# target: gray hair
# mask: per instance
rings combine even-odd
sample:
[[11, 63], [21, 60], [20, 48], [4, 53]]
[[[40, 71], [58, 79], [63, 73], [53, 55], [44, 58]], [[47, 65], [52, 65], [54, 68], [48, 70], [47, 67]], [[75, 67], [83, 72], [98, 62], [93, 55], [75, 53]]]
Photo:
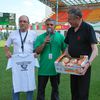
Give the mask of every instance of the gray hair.
[[52, 21], [55, 26], [56, 24], [56, 20], [52, 19], [53, 18], [49, 18], [45, 21], [45, 25], [48, 21]]
[[19, 21], [21, 17], [26, 17], [28, 22], [29, 23], [30, 23], [29, 20], [28, 16], [24, 15], [22, 15], [19, 17]]
[[82, 14], [81, 10], [77, 7], [71, 7], [70, 9], [69, 7], [68, 14], [71, 14], [76, 17], [78, 16], [78, 17], [82, 18]]

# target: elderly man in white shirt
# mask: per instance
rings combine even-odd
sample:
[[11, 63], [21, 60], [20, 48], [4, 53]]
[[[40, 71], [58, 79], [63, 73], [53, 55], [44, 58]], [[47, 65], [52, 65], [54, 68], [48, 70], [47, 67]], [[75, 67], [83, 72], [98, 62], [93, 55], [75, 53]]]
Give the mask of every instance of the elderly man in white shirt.
[[[34, 31], [28, 30], [29, 26], [29, 18], [27, 16], [23, 15], [19, 17], [19, 29], [12, 32], [9, 36], [6, 42], [5, 47], [5, 53], [8, 59], [13, 57], [11, 52], [9, 48], [11, 45], [12, 43], [13, 45], [13, 55], [22, 53], [27, 54], [32, 54], [34, 49], [33, 45], [37, 35], [36, 34]], [[32, 88], [30, 92], [30, 90], [25, 91], [14, 92], [14, 83], [13, 86], [13, 100], [19, 100], [19, 98], [20, 92], [26, 92], [27, 94], [27, 100], [33, 100], [33, 91], [35, 88], [35, 83], [32, 85], [34, 85], [34, 89], [32, 91]], [[12, 69], [12, 77], [13, 75], [13, 67]], [[33, 72], [33, 76], [34, 78], [34, 74]], [[33, 65], [32, 67], [34, 67]], [[23, 82], [22, 84], [24, 84]], [[35, 82], [35, 79], [34, 80]]]

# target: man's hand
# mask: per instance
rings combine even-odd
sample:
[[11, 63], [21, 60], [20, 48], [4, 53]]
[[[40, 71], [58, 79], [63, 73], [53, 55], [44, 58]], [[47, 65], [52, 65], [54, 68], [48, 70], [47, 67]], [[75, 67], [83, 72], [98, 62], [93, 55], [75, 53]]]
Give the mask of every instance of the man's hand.
[[6, 56], [8, 59], [11, 58], [11, 54], [12, 55], [10, 51], [8, 51], [7, 53], [6, 51]]
[[80, 73], [81, 75], [85, 75], [86, 72], [90, 65], [90, 63], [88, 61], [84, 66], [83, 68], [82, 66]]
[[50, 41], [50, 35], [46, 35], [48, 36], [46, 37], [44, 42], [47, 43], [51, 42]]
[[40, 45], [40, 46], [36, 48], [36, 53], [39, 54], [42, 52], [47, 43], [50, 43], [50, 35], [47, 35], [43, 43], [43, 44]]
[[34, 58], [38, 58], [38, 54], [37, 53], [33, 53]]
[[6, 56], [8, 59], [11, 58], [11, 54], [12, 55], [10, 51], [9, 47], [5, 46], [4, 48]]

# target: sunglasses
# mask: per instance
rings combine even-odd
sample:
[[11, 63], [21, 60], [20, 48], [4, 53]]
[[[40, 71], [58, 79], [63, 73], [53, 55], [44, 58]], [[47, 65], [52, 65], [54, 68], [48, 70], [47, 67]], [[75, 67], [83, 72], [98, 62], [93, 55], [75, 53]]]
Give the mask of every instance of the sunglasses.
[[23, 23], [21, 22], [25, 23], [28, 23], [28, 21], [22, 20], [20, 20], [19, 23]]

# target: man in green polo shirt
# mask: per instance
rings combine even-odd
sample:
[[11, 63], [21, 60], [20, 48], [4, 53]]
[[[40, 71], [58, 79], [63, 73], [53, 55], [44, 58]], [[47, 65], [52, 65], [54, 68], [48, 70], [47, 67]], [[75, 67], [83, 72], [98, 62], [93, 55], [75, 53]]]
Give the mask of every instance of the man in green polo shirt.
[[50, 80], [52, 88], [51, 96], [51, 100], [59, 100], [59, 93], [58, 88], [60, 80], [60, 75], [56, 72], [54, 64], [55, 60], [59, 57], [64, 50], [65, 50], [66, 46], [64, 42], [64, 36], [59, 33], [54, 31], [55, 30], [56, 22], [56, 21], [50, 18], [46, 20], [46, 24], [47, 32], [44, 33], [37, 37], [37, 38], [34, 45], [35, 47], [35, 49], [36, 53], [40, 54], [40, 60], [39, 58], [40, 67], [38, 71], [38, 85], [37, 100], [45, 100], [45, 88], [49, 78], [50, 78]]

